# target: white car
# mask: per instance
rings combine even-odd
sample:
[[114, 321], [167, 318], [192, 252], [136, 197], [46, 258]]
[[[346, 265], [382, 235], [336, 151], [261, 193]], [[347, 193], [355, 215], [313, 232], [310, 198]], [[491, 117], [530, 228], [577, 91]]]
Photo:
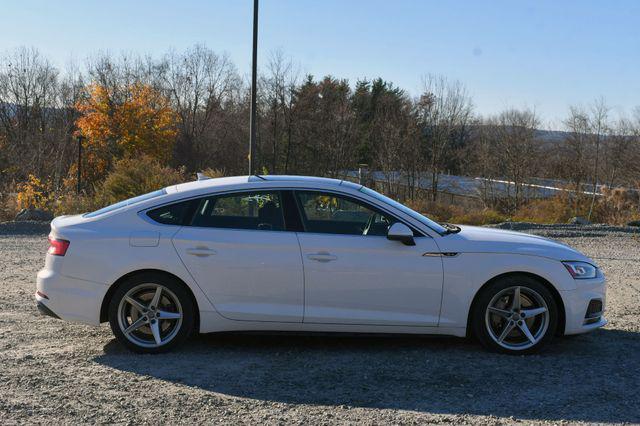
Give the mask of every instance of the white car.
[[61, 319], [95, 325], [108, 321], [116, 337], [126, 346], [137, 352], [161, 352], [176, 346], [194, 332], [247, 331], [347, 332], [439, 334], [477, 337], [487, 348], [508, 353], [528, 353], [539, 349], [557, 335], [580, 334], [604, 326], [605, 278], [593, 261], [569, 246], [543, 238], [514, 232], [467, 226], [441, 225], [395, 201], [361, 185], [333, 179], [290, 176], [245, 176], [197, 181], [173, 186], [127, 200], [88, 214], [58, 217], [52, 222], [46, 266], [38, 273], [36, 299], [41, 312]]

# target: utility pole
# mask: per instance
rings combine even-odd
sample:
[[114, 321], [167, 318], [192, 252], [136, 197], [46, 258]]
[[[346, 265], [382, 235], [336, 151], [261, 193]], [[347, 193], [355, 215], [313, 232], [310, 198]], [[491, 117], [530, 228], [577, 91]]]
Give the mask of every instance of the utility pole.
[[80, 195], [81, 189], [81, 182], [82, 150], [82, 137], [80, 134], [77, 138], [78, 146], [77, 170], [77, 195]]
[[252, 64], [252, 77], [251, 92], [250, 133], [249, 156], [249, 174], [251, 175], [255, 174], [255, 153], [256, 135], [257, 127], [256, 118], [257, 80], [257, 52], [258, 30], [258, 6], [259, 0], [254, 0], [253, 21], [253, 41]]

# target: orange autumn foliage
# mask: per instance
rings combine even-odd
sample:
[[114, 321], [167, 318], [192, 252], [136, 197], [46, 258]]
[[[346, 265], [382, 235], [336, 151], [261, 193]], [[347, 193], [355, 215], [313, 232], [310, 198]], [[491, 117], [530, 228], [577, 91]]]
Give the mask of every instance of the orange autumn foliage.
[[145, 155], [164, 163], [170, 159], [177, 132], [175, 124], [177, 117], [168, 99], [150, 85], [136, 83], [116, 93], [112, 90], [97, 84], [91, 84], [86, 89], [86, 96], [77, 103], [76, 108], [81, 114], [76, 123], [81, 134], [85, 137], [84, 146], [84, 154], [85, 164], [83, 176], [86, 182], [95, 183], [105, 176], [115, 161], [121, 158], [133, 158]]

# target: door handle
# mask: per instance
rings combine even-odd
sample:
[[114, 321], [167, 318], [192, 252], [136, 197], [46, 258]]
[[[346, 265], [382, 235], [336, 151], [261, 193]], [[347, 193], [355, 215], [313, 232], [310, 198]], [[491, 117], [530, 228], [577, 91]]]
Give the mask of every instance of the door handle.
[[197, 247], [195, 248], [187, 248], [186, 251], [187, 254], [192, 255], [199, 257], [207, 257], [216, 254], [216, 250], [210, 249], [206, 247]]
[[328, 262], [332, 261], [337, 260], [337, 256], [331, 255], [330, 253], [324, 252], [318, 252], [320, 253], [316, 253], [308, 254], [307, 257], [311, 260], [313, 260], [321, 262]]

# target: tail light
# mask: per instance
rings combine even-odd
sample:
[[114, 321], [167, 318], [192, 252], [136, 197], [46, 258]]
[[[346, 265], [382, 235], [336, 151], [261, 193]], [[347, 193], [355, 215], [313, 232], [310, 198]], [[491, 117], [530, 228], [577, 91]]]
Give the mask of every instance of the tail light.
[[49, 237], [49, 241], [50, 245], [48, 250], [48, 254], [59, 256], [64, 256], [70, 244], [70, 242], [66, 240]]

